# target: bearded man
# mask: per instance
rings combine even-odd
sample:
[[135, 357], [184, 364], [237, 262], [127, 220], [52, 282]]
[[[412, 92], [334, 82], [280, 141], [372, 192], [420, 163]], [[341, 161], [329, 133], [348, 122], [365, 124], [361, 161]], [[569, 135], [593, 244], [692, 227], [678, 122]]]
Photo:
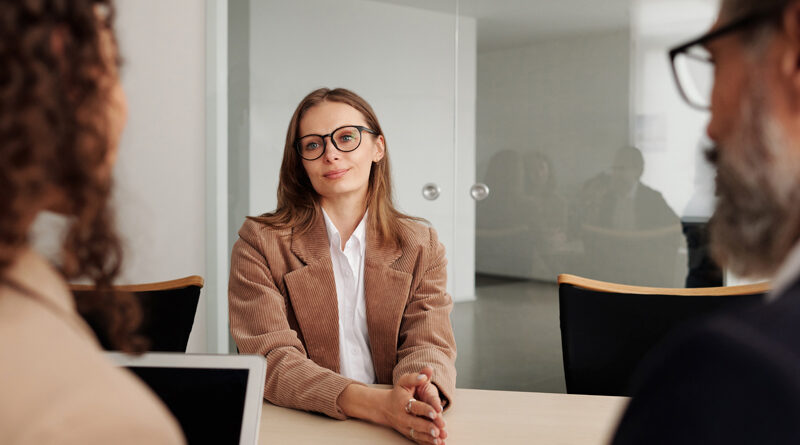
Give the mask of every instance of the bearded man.
[[[784, 443], [800, 444], [800, 220], [800, 0], [723, 0], [717, 21], [707, 35], [669, 51], [682, 96], [694, 107], [711, 109], [711, 118], [706, 132], [716, 146], [707, 153], [717, 170], [717, 207], [710, 223], [712, 250], [716, 261], [741, 277], [773, 279], [773, 288], [764, 302], [737, 312], [718, 315], [677, 335], [652, 355], [639, 371], [632, 393], [633, 397], [616, 432], [614, 444], [644, 443], [649, 444], [736, 443], [759, 444]], [[709, 76], [706, 82], [697, 77], [705, 69]], [[701, 91], [704, 84], [709, 86], [707, 96]]]

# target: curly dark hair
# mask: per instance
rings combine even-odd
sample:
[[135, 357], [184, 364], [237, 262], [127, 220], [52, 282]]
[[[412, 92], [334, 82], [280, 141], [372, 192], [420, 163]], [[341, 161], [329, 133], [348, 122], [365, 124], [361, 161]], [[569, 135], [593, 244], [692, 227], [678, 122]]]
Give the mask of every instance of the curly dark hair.
[[143, 341], [133, 334], [139, 323], [140, 311], [131, 295], [112, 292], [111, 285], [120, 271], [122, 260], [121, 243], [117, 235], [110, 206], [111, 178], [108, 157], [114, 155], [116, 141], [110, 133], [108, 112], [111, 90], [120, 62], [117, 56], [109, 56], [102, 39], [113, 38], [114, 7], [111, 0], [0, 0], [0, 191], [0, 276], [28, 243], [30, 224], [56, 192], [59, 197], [59, 211], [69, 217], [70, 223], [62, 245], [61, 271], [66, 279], [89, 278], [96, 286], [97, 291], [75, 299], [78, 310], [96, 329], [104, 346], [127, 351], [142, 351]]

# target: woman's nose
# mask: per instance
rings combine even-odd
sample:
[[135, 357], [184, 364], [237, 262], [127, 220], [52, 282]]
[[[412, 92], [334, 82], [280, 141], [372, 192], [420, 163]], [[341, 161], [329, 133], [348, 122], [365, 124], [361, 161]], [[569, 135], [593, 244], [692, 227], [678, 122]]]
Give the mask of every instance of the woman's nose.
[[329, 136], [323, 139], [323, 143], [325, 144], [325, 150], [323, 158], [329, 161], [337, 160], [339, 157], [339, 150], [334, 146], [332, 136]]

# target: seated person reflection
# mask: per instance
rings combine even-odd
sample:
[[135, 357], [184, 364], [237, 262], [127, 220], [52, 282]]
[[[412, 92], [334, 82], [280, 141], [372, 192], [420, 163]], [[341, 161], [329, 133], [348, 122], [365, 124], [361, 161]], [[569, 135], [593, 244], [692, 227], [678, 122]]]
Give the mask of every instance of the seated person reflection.
[[[117, 350], [129, 351], [141, 350], [143, 345], [135, 336], [137, 306], [131, 295], [116, 295], [108, 290], [122, 267], [121, 247], [109, 207], [113, 163], [126, 117], [125, 97], [119, 80], [117, 48], [113, 34], [113, 8], [108, 0], [72, 0], [64, 2], [0, 1], [0, 210], [0, 444], [156, 444], [183, 443], [182, 431], [163, 403], [137, 378], [112, 364], [101, 350], [100, 343], [82, 315], [105, 321], [106, 337]], [[56, 267], [32, 248], [31, 228], [35, 219], [47, 209], [65, 216], [68, 223]], [[65, 279], [90, 278], [101, 291], [73, 298]]]
[[621, 147], [615, 154], [610, 174], [604, 172], [587, 181], [583, 187], [583, 195], [584, 223], [599, 227], [626, 231], [643, 230], [672, 226], [679, 227], [680, 220], [664, 199], [661, 193], [643, 184], [641, 178], [644, 171], [644, 159], [640, 150], [634, 147]]
[[[396, 210], [392, 201], [389, 159], [385, 137], [370, 104], [348, 89], [320, 89], [312, 92], [299, 103], [289, 124], [280, 173], [276, 211], [246, 220], [232, 251], [229, 295], [231, 332], [241, 352], [264, 355], [268, 363], [265, 398], [276, 405], [322, 413], [340, 420], [351, 416], [387, 426], [420, 443], [442, 443], [447, 436], [442, 411], [452, 401], [455, 385], [455, 342], [449, 318], [453, 300], [446, 292], [446, 258], [435, 230]], [[377, 389], [364, 384], [393, 384], [393, 389]]]

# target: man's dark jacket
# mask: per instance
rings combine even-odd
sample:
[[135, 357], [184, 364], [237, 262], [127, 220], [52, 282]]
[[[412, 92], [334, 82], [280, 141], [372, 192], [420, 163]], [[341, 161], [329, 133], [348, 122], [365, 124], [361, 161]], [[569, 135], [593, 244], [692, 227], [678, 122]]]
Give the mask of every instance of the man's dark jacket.
[[774, 301], [761, 303], [733, 312], [717, 315], [674, 336], [652, 354], [637, 372], [632, 391], [633, 398], [619, 425], [613, 444], [800, 444], [800, 279]]

